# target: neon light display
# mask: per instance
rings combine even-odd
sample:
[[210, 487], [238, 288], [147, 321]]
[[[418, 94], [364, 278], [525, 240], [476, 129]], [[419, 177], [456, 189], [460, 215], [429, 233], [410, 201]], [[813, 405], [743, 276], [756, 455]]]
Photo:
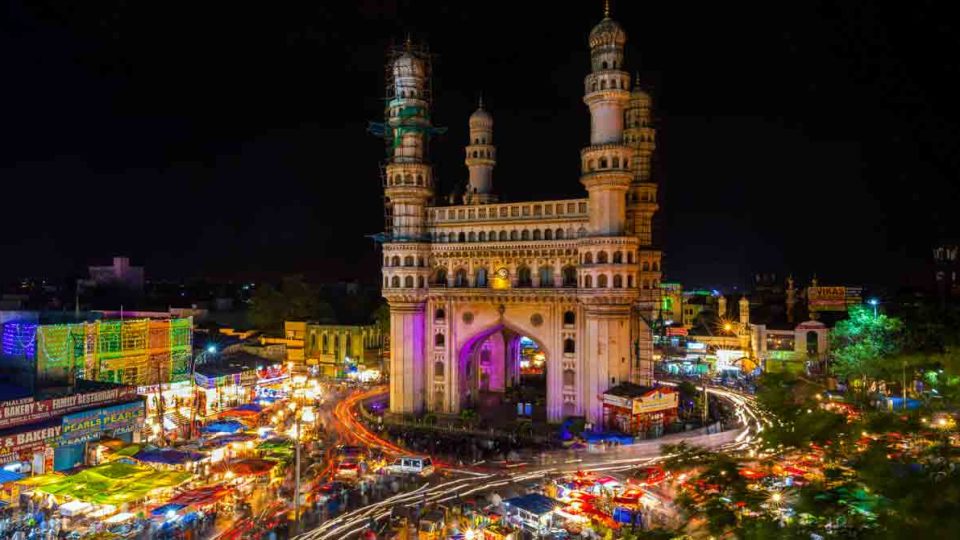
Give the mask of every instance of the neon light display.
[[28, 358], [33, 358], [36, 350], [36, 332], [38, 325], [29, 323], [8, 323], [3, 325], [2, 342], [2, 352], [4, 356], [24, 356]]
[[165, 320], [140, 319], [97, 321], [73, 324], [41, 325], [25, 323], [3, 323], [0, 343], [4, 357], [22, 357], [36, 362], [38, 371], [42, 373], [52, 369], [74, 372], [81, 377], [95, 380], [142, 385], [177, 382], [187, 379], [192, 351], [192, 318], [180, 318]]

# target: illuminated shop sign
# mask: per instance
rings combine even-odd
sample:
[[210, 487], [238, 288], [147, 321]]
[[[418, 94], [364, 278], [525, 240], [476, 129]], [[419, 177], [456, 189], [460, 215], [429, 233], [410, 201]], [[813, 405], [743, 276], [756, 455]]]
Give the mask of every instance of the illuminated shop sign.
[[62, 438], [70, 443], [77, 442], [77, 439], [87, 438], [106, 430], [112, 430], [121, 432], [132, 429], [138, 419], [144, 417], [143, 402], [138, 401], [131, 403], [88, 411], [64, 416]]

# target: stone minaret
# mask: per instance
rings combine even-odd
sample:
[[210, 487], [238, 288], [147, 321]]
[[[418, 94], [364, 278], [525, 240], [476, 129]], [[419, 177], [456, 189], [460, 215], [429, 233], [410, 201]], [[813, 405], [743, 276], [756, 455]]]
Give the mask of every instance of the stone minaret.
[[652, 217], [658, 209], [657, 198], [657, 184], [652, 181], [651, 166], [652, 156], [656, 146], [655, 142], [656, 130], [652, 127], [651, 98], [640, 86], [638, 74], [625, 114], [625, 129], [624, 136], [625, 142], [632, 150], [630, 163], [633, 177], [628, 194], [627, 215], [628, 226], [638, 238], [641, 246], [651, 246], [653, 242], [652, 235]]
[[739, 301], [739, 319], [740, 323], [745, 329], [749, 324], [750, 317], [749, 311], [750, 307], [749, 300], [744, 296], [742, 296]]
[[786, 294], [786, 309], [787, 321], [792, 324], [794, 321], [794, 311], [796, 303], [796, 291], [792, 275], [789, 275], [787, 279]]
[[[632, 256], [638, 241], [626, 227], [626, 194], [633, 176], [630, 166], [632, 149], [624, 144], [624, 111], [629, 100], [630, 76], [622, 68], [626, 34], [617, 22], [610, 18], [607, 10], [604, 19], [590, 32], [591, 72], [586, 76], [584, 102], [589, 108], [591, 119], [590, 145], [581, 151], [581, 181], [588, 191], [589, 220], [587, 237], [579, 239], [581, 253], [591, 251], [603, 256], [581, 266], [580, 272], [582, 288], [578, 292], [578, 299], [584, 307], [584, 341], [588, 346], [582, 359], [584, 412], [588, 422], [599, 424], [603, 417], [602, 403], [598, 397], [609, 388], [623, 382], [631, 382], [648, 385], [652, 383], [652, 363], [634, 349], [640, 349], [639, 321], [633, 310], [640, 298], [640, 280], [630, 276], [638, 274], [639, 261]], [[649, 327], [644, 324], [644, 344], [650, 336]], [[654, 292], [652, 284], [648, 284], [648, 293]]]
[[466, 154], [465, 163], [469, 170], [469, 180], [466, 192], [463, 199], [465, 204], [480, 204], [496, 202], [497, 198], [493, 193], [492, 176], [496, 161], [496, 150], [493, 144], [493, 118], [483, 107], [482, 97], [478, 108], [469, 118], [470, 140], [466, 148]]
[[431, 167], [425, 155], [427, 139], [431, 129], [429, 109], [429, 57], [425, 50], [416, 49], [408, 40], [404, 49], [394, 53], [388, 72], [388, 98], [385, 124], [390, 148], [386, 165], [385, 194], [388, 206], [392, 209], [390, 233], [383, 245], [384, 263], [383, 295], [390, 305], [391, 356], [390, 361], [390, 412], [395, 413], [420, 413], [423, 409], [426, 343], [424, 314], [429, 274], [425, 261], [429, 260], [430, 250], [426, 238], [426, 207], [434, 193]]

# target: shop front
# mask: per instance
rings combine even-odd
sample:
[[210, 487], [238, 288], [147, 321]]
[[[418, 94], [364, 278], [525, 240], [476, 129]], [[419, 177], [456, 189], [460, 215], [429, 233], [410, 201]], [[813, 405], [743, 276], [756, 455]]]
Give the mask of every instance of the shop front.
[[603, 405], [604, 427], [632, 435], [647, 435], [656, 437], [662, 435], [666, 426], [676, 420], [679, 401], [677, 391], [670, 387], [646, 387], [625, 383], [607, 391], [602, 395]]
[[251, 402], [255, 397], [258, 378], [256, 368], [251, 367], [247, 368], [216, 367], [208, 370], [198, 371], [195, 375], [195, 382], [198, 387], [198, 414], [206, 417], [243, 404]]
[[62, 430], [54, 454], [54, 470], [63, 470], [96, 461], [93, 453], [95, 446], [87, 444], [98, 441], [102, 438], [118, 439], [127, 443], [136, 442], [145, 418], [145, 407], [142, 399], [132, 402], [65, 415], [62, 421]]

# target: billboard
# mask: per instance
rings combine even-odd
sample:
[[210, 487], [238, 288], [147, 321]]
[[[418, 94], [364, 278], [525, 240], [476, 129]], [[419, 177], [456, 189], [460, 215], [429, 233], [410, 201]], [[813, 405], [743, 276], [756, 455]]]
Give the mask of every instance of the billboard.
[[807, 296], [808, 306], [810, 311], [846, 311], [847, 307], [847, 288], [842, 286], [819, 286], [807, 288]]
[[0, 429], [18, 425], [27, 424], [52, 418], [59, 415], [95, 406], [131, 399], [136, 396], [136, 388], [124, 386], [107, 390], [74, 394], [62, 397], [43, 400], [36, 400], [32, 397], [0, 402]]

